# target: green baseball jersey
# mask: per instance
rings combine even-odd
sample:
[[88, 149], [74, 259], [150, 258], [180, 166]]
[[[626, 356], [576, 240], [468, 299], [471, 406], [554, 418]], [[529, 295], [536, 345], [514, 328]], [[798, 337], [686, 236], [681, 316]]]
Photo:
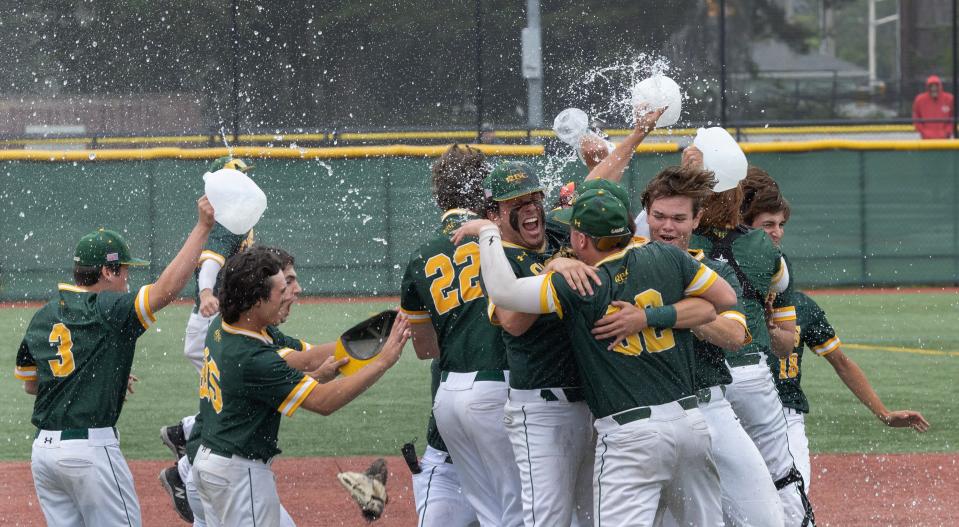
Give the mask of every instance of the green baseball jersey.
[[795, 290], [793, 285], [794, 275], [787, 256], [783, 253], [782, 257], [790, 271], [789, 276], [788, 285], [786, 289], [783, 293], [777, 295], [773, 302], [773, 308], [772, 317], [774, 322], [783, 322], [792, 320], [796, 320], [797, 312], [793, 303], [795, 300], [797, 291]]
[[731, 251], [742, 274], [737, 273], [743, 293], [743, 307], [752, 341], [737, 351], [726, 351], [727, 357], [756, 352], [771, 353], [771, 343], [765, 320], [765, 299], [769, 293], [771, 282], [782, 273], [779, 250], [774, 246], [763, 230], [742, 227], [732, 230], [708, 229], [697, 230], [691, 238], [689, 248], [702, 250], [707, 256], [732, 265], [722, 246], [728, 238], [732, 238]]
[[[725, 353], [722, 348], [696, 338], [695, 342], [696, 362], [695, 386], [697, 390], [718, 385], [726, 385], [732, 382], [731, 374], [725, 360]], [[742, 298], [742, 290], [735, 273], [731, 267], [724, 263], [710, 258], [706, 258], [703, 252], [699, 250], [688, 251], [693, 258], [707, 266], [728, 282], [737, 294], [737, 305], [733, 309], [725, 311], [719, 315], [742, 324], [747, 334], [747, 341], [751, 340], [746, 320]]]
[[33, 316], [18, 350], [15, 375], [19, 380], [39, 382], [32, 418], [33, 425], [45, 430], [62, 430], [74, 428], [97, 428], [115, 426], [122, 409], [137, 340], [156, 319], [149, 307], [150, 284], [141, 288], [136, 293], [92, 292], [82, 287], [59, 283], [57, 295]]
[[805, 413], [809, 411], [808, 401], [800, 386], [802, 371], [801, 367], [804, 348], [808, 346], [816, 355], [825, 356], [840, 348], [840, 341], [824, 312], [817, 303], [802, 292], [795, 291], [789, 300], [795, 307], [797, 317], [796, 338], [796, 347], [787, 359], [780, 359], [774, 356], [767, 357], [783, 406]]
[[435, 237], [423, 244], [412, 254], [403, 276], [401, 288], [401, 309], [409, 318], [411, 324], [433, 323], [440, 347], [439, 363], [442, 371], [465, 372], [508, 369], [505, 350], [500, 329], [491, 324], [487, 314], [488, 302], [480, 283], [479, 247], [475, 239], [467, 240], [455, 247], [450, 240], [451, 233], [465, 222], [478, 217], [467, 210], [453, 209], [445, 213]]
[[196, 286], [194, 312], [199, 312], [199, 270], [205, 260], [214, 260], [222, 267], [228, 259], [242, 250], [254, 244], [254, 231], [252, 230], [243, 235], [235, 235], [217, 222], [209, 235], [194, 272], [194, 282]]
[[[569, 338], [562, 322], [556, 314], [544, 314], [538, 316], [536, 320], [523, 335], [514, 336], [503, 330], [502, 334], [506, 347], [510, 376], [510, 387], [516, 389], [532, 389], [558, 387], [577, 387], [581, 384], [571, 349]], [[520, 278], [539, 275], [543, 272], [547, 257], [546, 252], [529, 249], [507, 242], [502, 242], [507, 257], [516, 276]], [[490, 320], [495, 322], [495, 306], [490, 302]]]
[[[277, 326], [267, 326], [265, 332], [279, 348], [276, 352], [283, 358], [295, 351], [303, 351], [309, 348], [309, 344], [301, 339], [287, 336]], [[199, 448], [202, 425], [202, 414], [197, 414], [192, 434], [187, 440], [186, 448], [189, 461], [192, 463]], [[218, 315], [215, 320], [211, 321], [211, 327], [216, 328], [220, 327], [221, 320]]]
[[[427, 444], [435, 449], [445, 452], [448, 452], [447, 448], [438, 429], [432, 410], [431, 409], [428, 421], [427, 432]], [[431, 404], [435, 399], [435, 397], [441, 381], [441, 372], [438, 360], [431, 361]]]
[[561, 275], [551, 272], [544, 283], [541, 300], [545, 305], [543, 311], [554, 310], [567, 328], [580, 374], [586, 400], [594, 416], [599, 418], [637, 407], [667, 403], [693, 394], [695, 365], [694, 338], [690, 330], [649, 327], [609, 351], [610, 341], [598, 341], [591, 332], [597, 320], [617, 310], [610, 303], [617, 300], [633, 303], [641, 308], [671, 305], [688, 296], [698, 296], [707, 291], [717, 279], [717, 274], [676, 247], [655, 242], [639, 246], [632, 246], [597, 263], [602, 284], [594, 287], [594, 294], [584, 296], [573, 290]]
[[554, 253], [565, 247], [570, 247], [570, 231], [568, 225], [558, 221], [554, 217], [556, 212], [563, 209], [556, 208], [546, 213], [545, 220], [545, 236], [547, 248], [547, 252]]
[[199, 389], [200, 407], [200, 442], [215, 452], [225, 455], [237, 455], [245, 458], [267, 460], [279, 453], [277, 442], [281, 415], [292, 416], [318, 384], [316, 380], [287, 365], [282, 356], [291, 351], [274, 342], [267, 331], [253, 332], [233, 326], [217, 317], [212, 322], [205, 341], [204, 360]]

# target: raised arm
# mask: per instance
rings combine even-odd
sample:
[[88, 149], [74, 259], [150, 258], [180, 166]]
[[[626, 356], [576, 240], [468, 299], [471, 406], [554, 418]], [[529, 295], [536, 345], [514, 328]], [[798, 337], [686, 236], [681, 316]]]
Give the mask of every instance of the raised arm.
[[620, 181], [634, 154], [637, 147], [654, 128], [658, 120], [667, 108], [661, 108], [642, 114], [637, 111], [635, 120], [636, 124], [632, 132], [624, 138], [610, 154], [591, 170], [586, 179], [605, 179], [616, 182]]
[[154, 312], [158, 311], [173, 301], [184, 287], [192, 274], [197, 264], [200, 254], [215, 223], [213, 209], [205, 195], [197, 201], [198, 215], [198, 221], [178, 253], [162, 272], [157, 280], [149, 290], [148, 302], [150, 311]]

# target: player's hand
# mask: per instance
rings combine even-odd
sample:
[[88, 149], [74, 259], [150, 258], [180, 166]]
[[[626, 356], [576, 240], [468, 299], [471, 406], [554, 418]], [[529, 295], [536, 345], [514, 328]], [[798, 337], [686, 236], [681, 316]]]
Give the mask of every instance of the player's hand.
[[681, 164], [682, 168], [702, 168], [704, 163], [702, 151], [693, 145], [689, 145], [683, 150]]
[[892, 411], [881, 417], [881, 419], [887, 426], [896, 428], [901, 427], [910, 427], [919, 432], [926, 432], [930, 426], [929, 422], [918, 412], [906, 410], [900, 411]]
[[210, 289], [205, 289], [200, 292], [200, 298], [199, 313], [203, 316], [208, 318], [213, 316], [219, 312], [219, 302]]
[[320, 383], [326, 383], [336, 378], [339, 373], [339, 368], [349, 363], [350, 359], [348, 356], [341, 359], [337, 360], [333, 356], [329, 356], [324, 361], [317, 369], [311, 372], [308, 372], [308, 375]]
[[208, 229], [212, 229], [215, 223], [214, 214], [214, 210], [207, 197], [204, 195], [197, 201], [198, 215], [198, 224]]
[[605, 140], [593, 133], [589, 133], [582, 138], [580, 145], [580, 154], [585, 164], [591, 170], [609, 155], [609, 151]]
[[559, 257], [551, 259], [544, 268], [545, 272], [556, 272], [562, 275], [573, 290], [585, 296], [593, 294], [592, 281], [599, 285], [601, 284], [596, 268], [576, 259]]
[[597, 340], [614, 339], [607, 349], [612, 350], [629, 336], [636, 334], [648, 327], [645, 311], [637, 307], [633, 304], [617, 300], [610, 303], [614, 307], [619, 309], [615, 312], [607, 315], [595, 323], [592, 333]]
[[495, 225], [492, 221], [481, 219], [475, 219], [467, 222], [453, 232], [451, 240], [454, 245], [457, 245], [463, 241], [466, 237], [477, 237], [481, 229], [489, 225]]
[[658, 120], [668, 108], [668, 106], [656, 109], [650, 110], [648, 106], [644, 105], [639, 105], [634, 110], [634, 116], [635, 122], [634, 133], [638, 133], [645, 136], [655, 128]]
[[130, 373], [128, 377], [128, 382], [126, 390], [128, 392], [124, 396], [124, 401], [126, 401], [128, 395], [133, 395], [135, 392], [134, 383], [139, 381], [138, 377]]
[[379, 355], [380, 359], [388, 367], [392, 367], [399, 359], [405, 345], [411, 334], [409, 321], [405, 314], [399, 313], [386, 342]]

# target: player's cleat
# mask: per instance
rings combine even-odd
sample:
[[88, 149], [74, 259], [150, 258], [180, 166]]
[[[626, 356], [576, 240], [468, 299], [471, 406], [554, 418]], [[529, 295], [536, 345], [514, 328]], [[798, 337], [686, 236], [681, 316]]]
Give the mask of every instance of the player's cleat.
[[175, 425], [162, 427], [160, 430], [161, 441], [171, 450], [177, 460], [186, 455], [186, 439], [183, 428], [182, 423], [178, 423]]
[[174, 509], [183, 521], [193, 524], [194, 520], [194, 516], [187, 498], [185, 486], [178, 472], [178, 467], [175, 465], [165, 469], [160, 472], [159, 477], [160, 482], [167, 494], [171, 497]]

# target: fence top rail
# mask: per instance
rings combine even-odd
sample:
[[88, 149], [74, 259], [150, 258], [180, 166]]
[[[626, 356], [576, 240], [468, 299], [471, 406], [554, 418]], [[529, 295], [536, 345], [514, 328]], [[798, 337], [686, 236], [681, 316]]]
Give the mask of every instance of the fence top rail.
[[[339, 131], [319, 131], [312, 133], [262, 133], [237, 135], [236, 141], [243, 143], [362, 141], [399, 141], [436, 140], [440, 141], [473, 140], [478, 135], [475, 129], [455, 130]], [[222, 138], [216, 133], [206, 134], [142, 136], [72, 136], [68, 134], [51, 134], [40, 137], [0, 137], [0, 145], [17, 146], [92, 143], [102, 145], [146, 145], [220, 142]], [[768, 134], [785, 135], [863, 133], [906, 133], [915, 131], [912, 124], [901, 123], [871, 124], [824, 124], [804, 125], [798, 122], [763, 124], [745, 122], [741, 125], [733, 124], [726, 127], [730, 132], [748, 135], [763, 135]], [[547, 129], [503, 129], [491, 131], [494, 137], [504, 139], [555, 138], [555, 132]], [[696, 127], [654, 130], [651, 135], [663, 137], [693, 135], [696, 131]], [[616, 137], [628, 135], [632, 130], [621, 128], [605, 129], [608, 135]]]
[[[227, 155], [263, 159], [335, 159], [381, 157], [439, 157], [450, 145], [415, 146], [411, 145], [386, 145], [311, 148], [265, 147], [203, 148], [181, 148], [169, 147], [137, 149], [82, 150], [60, 151], [34, 150], [0, 150], [0, 161], [63, 162], [142, 161], [164, 159], [202, 160], [213, 159]], [[744, 143], [740, 144], [745, 153], [791, 153], [833, 150], [868, 151], [892, 150], [903, 151], [959, 150], [959, 140], [938, 140], [872, 141], [842, 140], [817, 140], [809, 141]], [[491, 156], [538, 156], [544, 154], [544, 147], [540, 145], [494, 145], [480, 144], [472, 146]], [[640, 145], [636, 152], [647, 153], [674, 153], [682, 150], [678, 143], [653, 143]]]

